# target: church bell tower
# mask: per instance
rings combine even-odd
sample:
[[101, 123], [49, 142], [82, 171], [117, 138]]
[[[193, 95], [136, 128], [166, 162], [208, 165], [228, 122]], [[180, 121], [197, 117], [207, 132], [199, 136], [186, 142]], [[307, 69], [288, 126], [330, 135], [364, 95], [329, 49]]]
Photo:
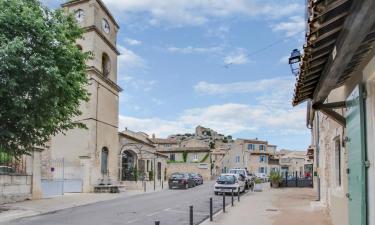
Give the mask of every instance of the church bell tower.
[[93, 58], [87, 61], [87, 75], [89, 82], [88, 86], [86, 87], [90, 94], [90, 100], [81, 104], [80, 108], [82, 115], [74, 119], [87, 125], [87, 129], [74, 129], [67, 132], [66, 135], [60, 134], [52, 138], [51, 145], [52, 158], [63, 158], [67, 163], [66, 174], [67, 178], [77, 179], [79, 171], [82, 181], [83, 191], [88, 192], [93, 191], [93, 187], [99, 183], [105, 182], [109, 180], [116, 181], [118, 176], [118, 129], [119, 93], [121, 89], [117, 84], [117, 59], [119, 52], [116, 47], [116, 40], [119, 27], [114, 18], [110, 12], [101, 0], [73, 0], [62, 5], [64, 11], [74, 15], [78, 23], [84, 30], [83, 38], [77, 41], [77, 47], [83, 51], [93, 53]]

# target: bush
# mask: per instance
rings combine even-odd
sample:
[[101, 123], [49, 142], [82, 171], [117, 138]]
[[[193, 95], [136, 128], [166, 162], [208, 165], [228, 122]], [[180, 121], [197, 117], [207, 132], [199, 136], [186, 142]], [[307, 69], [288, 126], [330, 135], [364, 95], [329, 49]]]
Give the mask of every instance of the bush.
[[271, 172], [270, 177], [270, 181], [273, 183], [278, 183], [282, 182], [282, 177], [279, 173], [275, 172]]
[[188, 152], [186, 151], [184, 151], [183, 154], [183, 162], [185, 162], [186, 164], [187, 160]]
[[263, 183], [262, 179], [258, 178], [256, 178], [254, 182], [256, 183], [254, 184], [259, 184]]

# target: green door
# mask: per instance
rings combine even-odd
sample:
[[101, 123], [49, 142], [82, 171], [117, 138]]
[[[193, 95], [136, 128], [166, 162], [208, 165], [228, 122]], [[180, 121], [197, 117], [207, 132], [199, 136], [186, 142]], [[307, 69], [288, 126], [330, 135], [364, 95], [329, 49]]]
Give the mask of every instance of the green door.
[[366, 141], [364, 109], [364, 104], [363, 91], [360, 85], [356, 87], [347, 99], [347, 105], [348, 105], [346, 117], [347, 129], [346, 128], [347, 133], [348, 167], [348, 186], [349, 192], [347, 196], [349, 200], [349, 225], [366, 225], [366, 179], [365, 156], [366, 146], [365, 141]]

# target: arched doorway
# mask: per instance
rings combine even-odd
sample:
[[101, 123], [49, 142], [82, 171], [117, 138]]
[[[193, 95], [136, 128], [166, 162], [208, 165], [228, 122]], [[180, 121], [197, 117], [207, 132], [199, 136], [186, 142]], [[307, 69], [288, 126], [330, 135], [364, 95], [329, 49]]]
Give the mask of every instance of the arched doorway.
[[122, 163], [121, 180], [124, 181], [134, 181], [135, 179], [135, 173], [137, 173], [137, 167], [136, 163], [137, 161], [137, 157], [135, 153], [133, 151], [129, 150], [124, 150], [126, 151], [123, 151], [121, 156], [122, 158]]

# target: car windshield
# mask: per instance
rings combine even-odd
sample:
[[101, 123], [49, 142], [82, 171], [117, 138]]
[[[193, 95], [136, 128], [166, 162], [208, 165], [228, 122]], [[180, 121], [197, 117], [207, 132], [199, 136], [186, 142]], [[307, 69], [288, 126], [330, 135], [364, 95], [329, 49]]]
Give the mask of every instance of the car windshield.
[[230, 170], [230, 173], [239, 174], [245, 175], [245, 172], [242, 170]]
[[173, 174], [172, 173], [171, 178], [184, 178], [184, 174], [176, 173], [177, 174]]
[[235, 181], [235, 177], [232, 175], [220, 175], [217, 180], [219, 181], [226, 182], [233, 182]]

